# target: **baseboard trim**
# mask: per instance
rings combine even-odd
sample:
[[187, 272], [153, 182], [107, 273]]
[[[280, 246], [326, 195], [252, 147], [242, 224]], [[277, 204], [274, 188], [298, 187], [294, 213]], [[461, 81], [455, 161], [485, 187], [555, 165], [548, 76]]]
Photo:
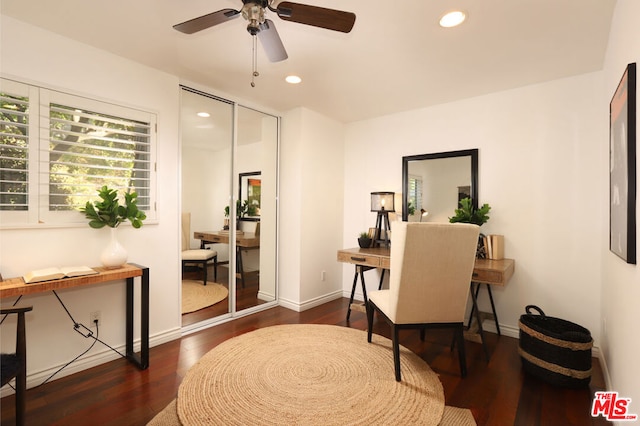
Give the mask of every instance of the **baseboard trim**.
[[[66, 367], [56, 374], [52, 381], [120, 358], [120, 356], [110, 349], [101, 345], [102, 349], [97, 350], [89, 355], [83, 356]], [[50, 368], [29, 374], [27, 378], [27, 388], [29, 389], [39, 385], [63, 366], [64, 363]], [[149, 345], [152, 347], [181, 338], [181, 328], [177, 328], [165, 331], [150, 337]], [[13, 394], [14, 390], [8, 386], [4, 386], [0, 393], [0, 398]], [[126, 344], [121, 345], [114, 348], [123, 355], [126, 351]], [[140, 349], [140, 341], [139, 339], [134, 342], [134, 351], [138, 352]]]
[[323, 304], [343, 297], [342, 289], [316, 298], [314, 298], [300, 303], [282, 298], [278, 300], [280, 306], [293, 310], [297, 312], [302, 312], [309, 309], [319, 306]]

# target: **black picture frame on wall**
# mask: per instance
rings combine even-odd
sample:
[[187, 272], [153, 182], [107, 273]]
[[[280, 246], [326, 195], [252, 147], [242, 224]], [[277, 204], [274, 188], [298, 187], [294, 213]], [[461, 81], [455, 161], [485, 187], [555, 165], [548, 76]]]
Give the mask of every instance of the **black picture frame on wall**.
[[632, 63], [627, 66], [610, 103], [610, 242], [609, 247], [612, 252], [630, 264], [636, 264], [636, 151], [636, 63]]

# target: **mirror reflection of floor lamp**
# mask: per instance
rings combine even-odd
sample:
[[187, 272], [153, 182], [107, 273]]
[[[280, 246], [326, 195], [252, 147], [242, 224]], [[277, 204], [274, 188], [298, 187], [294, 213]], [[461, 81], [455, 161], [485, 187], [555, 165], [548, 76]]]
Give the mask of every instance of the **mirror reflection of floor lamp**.
[[384, 247], [389, 247], [389, 233], [390, 229], [389, 214], [391, 212], [395, 212], [394, 201], [394, 192], [371, 192], [371, 211], [377, 213], [376, 226], [376, 233], [374, 241], [374, 247], [384, 243]]

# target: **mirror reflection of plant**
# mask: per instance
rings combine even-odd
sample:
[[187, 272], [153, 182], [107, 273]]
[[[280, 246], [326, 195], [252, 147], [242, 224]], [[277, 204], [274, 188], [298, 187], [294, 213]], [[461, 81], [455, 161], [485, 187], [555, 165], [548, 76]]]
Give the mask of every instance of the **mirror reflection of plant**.
[[97, 229], [107, 226], [114, 228], [118, 227], [124, 221], [129, 220], [134, 228], [140, 228], [143, 224], [143, 220], [146, 219], [146, 214], [137, 208], [137, 192], [128, 192], [124, 193], [125, 200], [124, 205], [119, 204], [117, 191], [109, 188], [105, 185], [97, 192], [102, 201], [96, 201], [92, 204], [89, 200], [84, 207], [80, 208], [80, 212], [84, 213], [86, 218], [90, 219], [89, 226], [93, 228]]
[[458, 222], [463, 223], [472, 223], [480, 226], [488, 221], [490, 217], [488, 214], [491, 209], [489, 205], [485, 203], [478, 209], [474, 208], [471, 198], [466, 198], [460, 199], [460, 208], [455, 209], [455, 215], [449, 218], [449, 223], [454, 223]]
[[[243, 201], [237, 200], [236, 203], [236, 214], [237, 218], [241, 218], [247, 216], [255, 216], [257, 212], [257, 206], [250, 204], [248, 200]], [[226, 206], [224, 210], [225, 217], [229, 217], [230, 213], [230, 206]]]
[[415, 214], [416, 210], [415, 206], [413, 206], [413, 200], [409, 200], [407, 205], [408, 215], [411, 216]]

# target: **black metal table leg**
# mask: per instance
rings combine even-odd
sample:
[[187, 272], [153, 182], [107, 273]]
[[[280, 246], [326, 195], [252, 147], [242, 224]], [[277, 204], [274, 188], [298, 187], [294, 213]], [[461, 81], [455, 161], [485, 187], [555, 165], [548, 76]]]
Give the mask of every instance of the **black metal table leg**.
[[242, 252], [241, 247], [237, 246], [236, 268], [237, 271], [240, 275], [241, 283], [243, 289], [245, 286], [245, 282], [243, 265], [242, 258]]
[[359, 265], [355, 265], [355, 272], [354, 277], [349, 304], [347, 315], [346, 319], [349, 320], [351, 311], [351, 306], [353, 303], [358, 277], [360, 277], [362, 288], [364, 302], [365, 308], [368, 300], [366, 286], [364, 276], [364, 272], [376, 268], [365, 266]]
[[[470, 313], [469, 320], [466, 328], [470, 328], [472, 320], [474, 316], [476, 310], [476, 306], [477, 305], [473, 304], [472, 309]], [[477, 302], [477, 300], [479, 293], [480, 285], [478, 284], [475, 290], [475, 298]], [[471, 284], [471, 291], [473, 292], [473, 281]], [[472, 292], [472, 295], [473, 297], [473, 293]]]
[[354, 277], [352, 287], [349, 303], [346, 320], [349, 321], [351, 310], [351, 306], [353, 302], [354, 298], [355, 291], [357, 283], [358, 275], [358, 268], [356, 265], [355, 270]]
[[134, 351], [134, 284], [135, 278], [131, 277], [126, 279], [126, 356], [128, 360], [137, 366], [141, 370], [147, 369], [149, 365], [149, 268], [137, 265], [134, 265], [142, 269], [142, 275], [140, 278], [141, 283], [140, 302], [140, 343], [141, 347], [139, 356]]
[[384, 269], [383, 268], [381, 272], [381, 276], [380, 278], [378, 290], [380, 290], [382, 289], [385, 273], [386, 270]]
[[496, 327], [497, 333], [500, 337], [501, 333], [500, 328], [496, 311], [494, 301], [492, 295], [491, 287], [489, 284], [485, 284], [487, 288], [488, 293], [492, 309], [492, 313], [494, 318], [495, 325]]
[[[479, 309], [477, 305], [477, 294], [478, 294], [477, 290], [481, 284], [472, 282], [470, 288], [472, 299], [473, 304], [472, 309], [472, 313], [475, 309], [475, 314], [478, 325], [478, 332], [480, 335], [487, 362], [491, 359], [489, 353], [484, 336], [482, 325], [482, 321]], [[474, 285], [476, 286], [474, 290]]]

